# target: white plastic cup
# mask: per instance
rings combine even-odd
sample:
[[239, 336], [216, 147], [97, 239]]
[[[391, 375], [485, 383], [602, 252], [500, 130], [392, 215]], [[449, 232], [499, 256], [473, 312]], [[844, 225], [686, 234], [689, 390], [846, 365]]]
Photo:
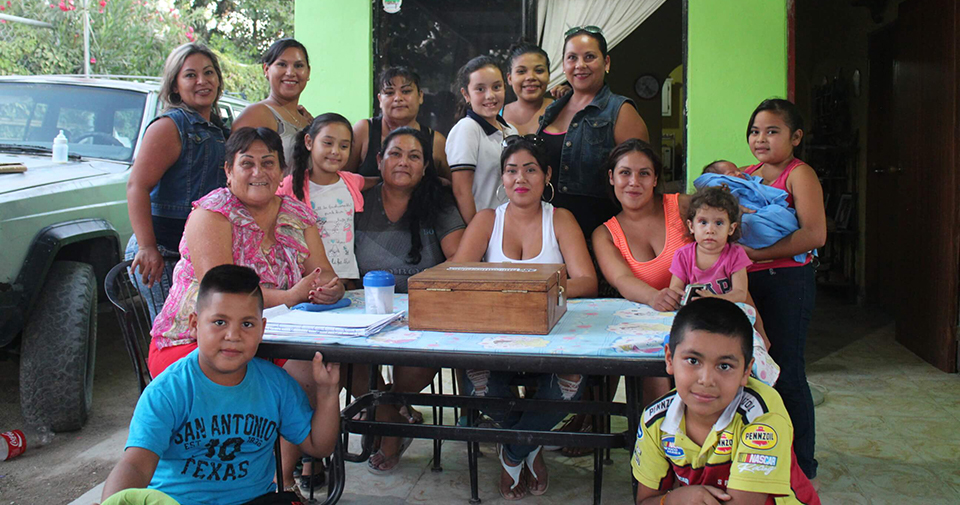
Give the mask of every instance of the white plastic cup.
[[363, 278], [365, 312], [368, 314], [386, 314], [393, 313], [393, 300], [395, 289], [395, 279], [393, 275], [388, 272], [379, 270], [366, 273]]

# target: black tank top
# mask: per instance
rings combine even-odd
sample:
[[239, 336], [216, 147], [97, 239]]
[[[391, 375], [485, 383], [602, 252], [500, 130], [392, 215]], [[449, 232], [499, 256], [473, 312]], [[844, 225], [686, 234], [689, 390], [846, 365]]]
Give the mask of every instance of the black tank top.
[[[376, 158], [381, 148], [382, 128], [382, 116], [378, 116], [373, 118], [367, 119], [368, 123], [368, 146], [366, 155], [362, 161], [358, 168], [358, 173], [363, 176], [368, 177], [379, 177], [380, 173]], [[421, 124], [421, 133], [425, 142], [424, 149], [424, 158], [426, 162], [432, 165], [434, 161], [433, 154], [434, 130], [426, 126]]]

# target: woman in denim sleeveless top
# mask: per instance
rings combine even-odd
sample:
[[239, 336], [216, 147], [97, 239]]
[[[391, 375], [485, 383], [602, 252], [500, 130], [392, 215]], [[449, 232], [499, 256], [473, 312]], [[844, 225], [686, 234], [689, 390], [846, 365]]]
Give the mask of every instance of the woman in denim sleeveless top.
[[636, 138], [649, 141], [647, 127], [630, 99], [612, 93], [603, 79], [611, 66], [606, 41], [598, 26], [574, 27], [565, 33], [563, 70], [573, 90], [548, 106], [540, 121], [538, 136], [543, 142], [553, 171], [552, 182], [557, 192], [553, 202], [555, 206], [568, 209], [574, 214], [585, 236], [591, 236], [594, 229], [615, 214], [616, 210], [607, 197], [607, 183], [604, 168], [607, 157], [614, 147], [627, 139]]
[[150, 287], [160, 278], [166, 265], [171, 271], [178, 257], [177, 251], [192, 202], [226, 184], [224, 168], [225, 137], [228, 133], [223, 127], [219, 117], [217, 103], [223, 91], [222, 73], [216, 56], [202, 44], [188, 43], [173, 50], [165, 61], [160, 97], [166, 108], [146, 129], [127, 184], [128, 211], [134, 234], [127, 246], [126, 259], [133, 259], [132, 274], [139, 267], [140, 275], [135, 279]]

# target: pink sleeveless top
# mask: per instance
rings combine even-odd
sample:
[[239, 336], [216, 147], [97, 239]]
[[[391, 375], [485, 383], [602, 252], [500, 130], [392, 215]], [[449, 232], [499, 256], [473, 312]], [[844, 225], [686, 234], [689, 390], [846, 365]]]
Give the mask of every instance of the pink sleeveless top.
[[[793, 257], [781, 258], [773, 260], [755, 263], [750, 267], [748, 267], [748, 272], [766, 270], [776, 268], [804, 266], [812, 261], [812, 254], [808, 253], [806, 258], [803, 263], [796, 262]], [[787, 192], [786, 202], [790, 208], [795, 208], [793, 195], [787, 190], [786, 182], [792, 171], [798, 166], [805, 163], [801, 160], [795, 157], [777, 178], [770, 186]], [[762, 167], [763, 163], [747, 167], [742, 172], [752, 175]]]
[[665, 194], [663, 198], [666, 234], [664, 246], [661, 252], [653, 259], [642, 262], [636, 260], [633, 256], [625, 235], [616, 216], [604, 223], [611, 235], [615, 246], [619, 249], [635, 277], [655, 289], [660, 290], [669, 287], [672, 275], [669, 270], [675, 252], [691, 240], [687, 235], [687, 230], [683, 220], [679, 213], [678, 194]]

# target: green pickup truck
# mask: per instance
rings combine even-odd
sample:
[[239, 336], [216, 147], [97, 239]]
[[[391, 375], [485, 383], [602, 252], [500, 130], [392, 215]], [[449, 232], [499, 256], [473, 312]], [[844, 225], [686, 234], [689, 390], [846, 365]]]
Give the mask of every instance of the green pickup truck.
[[[21, 413], [28, 424], [49, 426], [53, 431], [80, 430], [91, 410], [97, 326], [97, 300], [103, 292], [103, 279], [108, 270], [122, 259], [123, 249], [132, 232], [127, 212], [126, 184], [143, 132], [162, 107], [158, 99], [159, 79], [135, 78], [60, 76], [0, 77], [0, 359], [19, 359]], [[62, 129], [69, 142], [68, 163], [52, 163], [52, 141]], [[225, 95], [220, 102], [220, 113], [227, 125], [248, 103]]]

